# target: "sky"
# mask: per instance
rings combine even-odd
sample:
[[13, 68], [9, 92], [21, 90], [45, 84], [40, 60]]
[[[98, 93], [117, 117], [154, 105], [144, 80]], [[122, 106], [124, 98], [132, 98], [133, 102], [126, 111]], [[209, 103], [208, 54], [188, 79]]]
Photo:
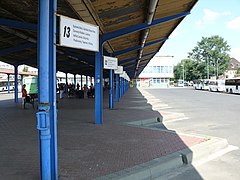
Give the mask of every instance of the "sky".
[[183, 59], [187, 58], [188, 54], [197, 44], [197, 42], [201, 41], [202, 37], [209, 37], [213, 35], [218, 35], [224, 38], [224, 39], [228, 44], [231, 48], [229, 55], [235, 58], [240, 61], [240, 0], [199, 0], [197, 4], [193, 8], [190, 15], [185, 18], [170, 36], [169, 38], [164, 44], [157, 55], [163, 56], [168, 55], [174, 56], [174, 64], [176, 64]]

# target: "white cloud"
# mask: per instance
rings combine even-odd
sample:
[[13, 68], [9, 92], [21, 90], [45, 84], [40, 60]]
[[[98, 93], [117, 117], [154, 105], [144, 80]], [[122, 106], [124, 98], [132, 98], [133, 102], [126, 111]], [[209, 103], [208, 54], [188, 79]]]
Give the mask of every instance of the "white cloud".
[[240, 16], [226, 23], [226, 28], [229, 29], [236, 30], [240, 30]]
[[236, 48], [232, 48], [231, 50], [230, 57], [233, 57], [239, 61], [240, 61], [240, 47]]
[[204, 14], [202, 18], [196, 22], [196, 26], [199, 28], [203, 28], [207, 25], [210, 25], [215, 23], [220, 16], [227, 16], [231, 15], [231, 12], [227, 11], [221, 13], [219, 12], [213, 11], [209, 9], [204, 9], [203, 12]]

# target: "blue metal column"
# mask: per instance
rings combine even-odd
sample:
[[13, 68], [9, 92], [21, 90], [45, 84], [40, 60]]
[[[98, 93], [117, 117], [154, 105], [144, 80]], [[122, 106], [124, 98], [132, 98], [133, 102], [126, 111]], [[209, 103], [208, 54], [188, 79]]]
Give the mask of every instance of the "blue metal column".
[[119, 98], [123, 97], [122, 96], [122, 92], [121, 89], [122, 81], [121, 83], [122, 80], [120, 76], [119, 78]]
[[124, 78], [122, 76], [121, 81], [121, 96], [125, 95], [124, 94]]
[[116, 102], [119, 102], [119, 95], [120, 97], [119, 92], [120, 89], [119, 84], [119, 74], [116, 74]]
[[50, 99], [50, 108], [49, 112], [50, 124], [51, 142], [50, 140], [51, 150], [50, 154], [51, 160], [51, 176], [52, 180], [57, 180], [58, 178], [58, 161], [57, 140], [57, 115], [56, 94], [56, 45], [56, 16], [55, 16], [57, 8], [57, 0], [51, 0], [50, 2], [49, 0], [50, 6], [50, 24], [49, 41], [50, 39], [49, 46], [49, 79]]
[[15, 99], [15, 103], [18, 103], [18, 65], [14, 65], [14, 81], [15, 79], [14, 86], [14, 91]]
[[123, 94], [125, 94], [126, 90], [126, 79], [123, 78]]
[[68, 77], [66, 72], [66, 79], [65, 90], [67, 97], [68, 95]]
[[76, 74], [74, 74], [74, 89], [76, 89]]
[[109, 99], [109, 108], [112, 109], [113, 109], [114, 105], [114, 97], [113, 99], [114, 95], [114, 70], [110, 69], [109, 86], [110, 84]]
[[7, 74], [8, 84], [8, 93], [10, 93], [10, 76], [11, 75]]
[[102, 104], [103, 99], [102, 82], [103, 77], [102, 68], [102, 58], [103, 46], [102, 42], [99, 42], [99, 52], [96, 52], [95, 57], [95, 123], [98, 124], [102, 124], [103, 115], [102, 112], [103, 105]]
[[81, 75], [81, 91], [83, 88], [83, 79], [82, 76], [84, 75]]
[[40, 157], [41, 179], [44, 180], [51, 180], [51, 176], [50, 143], [51, 135], [50, 130], [50, 126], [49, 111], [50, 107], [49, 96], [49, 0], [39, 0], [39, 13], [38, 42], [39, 48], [38, 46], [38, 51], [39, 79], [39, 86], [38, 90], [39, 103], [37, 117], [38, 122], [37, 125], [37, 129], [39, 130], [40, 150]]

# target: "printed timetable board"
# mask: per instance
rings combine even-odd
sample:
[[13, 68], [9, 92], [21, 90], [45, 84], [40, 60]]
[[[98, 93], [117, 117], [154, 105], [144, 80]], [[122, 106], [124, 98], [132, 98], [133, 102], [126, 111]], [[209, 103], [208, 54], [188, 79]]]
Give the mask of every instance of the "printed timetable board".
[[117, 66], [119, 67], [115, 70], [114, 71], [115, 74], [122, 74], [123, 72], [123, 66]]
[[60, 36], [59, 45], [62, 46], [87, 50], [97, 52], [99, 51], [99, 28], [98, 26], [83, 22], [75, 19], [69, 18], [65, 16], [60, 16]]
[[116, 70], [118, 67], [118, 59], [114, 57], [104, 56], [103, 55], [104, 59], [103, 57], [104, 61], [104, 69], [111, 69]]

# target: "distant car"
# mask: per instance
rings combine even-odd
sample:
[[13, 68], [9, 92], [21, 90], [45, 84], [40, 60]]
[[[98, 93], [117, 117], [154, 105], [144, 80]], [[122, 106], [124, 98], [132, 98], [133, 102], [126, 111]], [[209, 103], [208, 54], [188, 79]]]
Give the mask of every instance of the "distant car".
[[184, 81], [182, 80], [178, 80], [177, 85], [179, 87], [184, 87]]

